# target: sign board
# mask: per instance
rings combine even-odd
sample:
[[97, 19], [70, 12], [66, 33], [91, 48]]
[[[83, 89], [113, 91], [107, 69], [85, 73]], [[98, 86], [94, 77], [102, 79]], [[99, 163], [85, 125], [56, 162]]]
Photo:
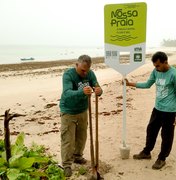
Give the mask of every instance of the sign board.
[[143, 1], [138, 3], [113, 4], [107, 4], [104, 8], [105, 42], [105, 63], [110, 67], [118, 71], [123, 75], [125, 75], [144, 64], [145, 62], [146, 37], [146, 21], [147, 5]]

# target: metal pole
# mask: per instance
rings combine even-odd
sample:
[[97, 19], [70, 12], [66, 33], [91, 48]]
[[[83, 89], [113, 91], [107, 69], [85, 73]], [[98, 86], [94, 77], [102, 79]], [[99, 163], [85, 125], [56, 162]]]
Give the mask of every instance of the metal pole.
[[126, 76], [124, 74], [123, 79], [123, 128], [122, 135], [123, 147], [126, 147], [126, 79], [125, 81]]

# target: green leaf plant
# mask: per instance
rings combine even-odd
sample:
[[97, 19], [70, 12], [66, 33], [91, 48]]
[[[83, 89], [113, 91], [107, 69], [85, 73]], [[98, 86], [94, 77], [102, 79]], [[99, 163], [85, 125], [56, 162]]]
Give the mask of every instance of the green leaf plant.
[[[5, 180], [63, 180], [67, 179], [65, 177], [62, 169], [53, 158], [52, 156], [47, 154], [46, 152], [46, 148], [42, 145], [38, 145], [34, 143], [29, 147], [25, 147], [24, 140], [25, 136], [24, 132], [21, 132], [17, 137], [15, 143], [9, 146], [11, 147], [7, 149], [11, 151], [10, 152], [9, 154], [7, 153], [6, 144], [5, 145], [6, 140], [0, 140], [0, 179]], [[8, 154], [8, 159], [7, 157]]]
[[11, 156], [9, 160], [9, 164], [6, 160], [6, 154], [5, 150], [4, 141], [0, 139], [0, 176], [2, 180], [42, 180], [40, 179], [47, 180], [65, 180], [65, 179], [62, 168], [58, 166], [56, 161], [54, 161], [52, 156], [46, 154], [45, 147], [41, 145], [38, 145], [34, 143], [29, 147], [27, 148], [24, 144], [24, 134], [22, 131], [17, 137], [15, 142], [11, 147]]

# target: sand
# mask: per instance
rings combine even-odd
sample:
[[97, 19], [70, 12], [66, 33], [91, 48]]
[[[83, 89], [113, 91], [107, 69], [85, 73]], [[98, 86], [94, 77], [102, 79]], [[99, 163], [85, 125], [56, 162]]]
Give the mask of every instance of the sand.
[[[121, 83], [122, 78], [121, 74], [105, 65], [103, 58], [96, 58], [93, 64], [92, 68], [97, 76], [104, 93], [99, 99], [99, 152], [100, 164], [99, 171], [105, 180], [154, 180], [158, 179], [165, 180], [176, 180], [176, 143], [174, 139], [172, 151], [166, 161], [166, 165], [160, 170], [153, 170], [152, 166], [155, 161], [160, 150], [161, 138], [159, 134], [154, 150], [152, 152], [152, 160], [135, 160], [132, 158], [133, 154], [137, 153], [143, 149], [145, 143], [146, 129], [154, 104], [155, 98], [155, 87], [143, 90], [130, 87], [127, 87], [126, 113], [126, 129], [124, 134], [126, 135], [125, 142], [130, 148], [130, 154], [129, 159], [122, 159], [120, 155], [120, 147], [122, 143], [123, 135], [123, 87]], [[34, 142], [45, 146], [50, 154], [54, 155], [54, 157], [61, 165], [60, 148], [60, 111], [58, 105], [62, 89], [62, 77], [63, 71], [67, 68], [74, 66], [75, 61], [58, 63], [57, 61], [48, 63], [44, 62], [32, 63], [23, 63], [16, 65], [0, 65], [0, 100], [1, 104], [0, 109], [0, 138], [3, 138], [3, 117], [5, 110], [10, 109], [10, 113], [18, 113], [26, 116], [14, 118], [10, 122], [11, 139], [12, 144], [20, 132], [25, 132], [25, 143], [28, 147]], [[128, 74], [127, 79], [135, 81], [145, 81], [148, 77], [153, 68], [152, 64], [149, 60], [151, 55], [148, 55], [145, 65]], [[84, 154], [85, 157], [88, 161], [85, 167], [90, 169], [91, 165], [90, 160], [90, 147], [89, 128], [88, 131], [88, 137]], [[73, 164], [74, 175], [69, 179], [87, 179], [87, 176], [76, 176], [78, 166]], [[169, 64], [176, 64], [176, 52], [169, 53]], [[94, 97], [92, 97], [92, 109], [94, 117]]]

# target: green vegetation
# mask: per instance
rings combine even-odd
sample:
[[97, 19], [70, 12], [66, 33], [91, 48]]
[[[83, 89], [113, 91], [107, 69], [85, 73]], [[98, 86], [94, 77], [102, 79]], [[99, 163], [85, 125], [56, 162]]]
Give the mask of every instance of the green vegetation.
[[82, 165], [79, 169], [78, 173], [81, 175], [82, 175], [86, 174], [88, 170], [84, 167]]
[[52, 156], [47, 155], [45, 151], [45, 147], [34, 143], [32, 145], [29, 149], [24, 144], [24, 133], [22, 133], [17, 136], [17, 138], [15, 142], [11, 147], [11, 156], [8, 163], [6, 160], [6, 155], [4, 141], [0, 139], [0, 179], [5, 180], [65, 180], [65, 178], [62, 170], [53, 159]]
[[162, 43], [162, 46], [169, 47], [176, 47], [176, 39], [172, 40], [173, 39], [169, 39], [165, 40], [165, 38]]

